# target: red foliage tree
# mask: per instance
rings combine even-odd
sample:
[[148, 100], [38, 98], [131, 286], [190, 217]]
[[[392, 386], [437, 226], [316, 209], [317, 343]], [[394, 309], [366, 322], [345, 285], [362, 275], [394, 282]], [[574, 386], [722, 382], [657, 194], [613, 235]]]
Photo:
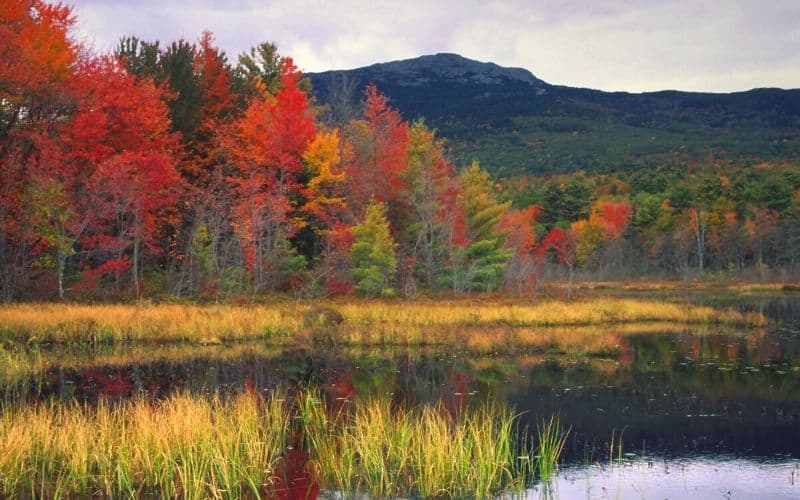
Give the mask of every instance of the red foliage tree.
[[506, 235], [505, 246], [513, 252], [506, 267], [504, 280], [506, 289], [513, 293], [520, 295], [526, 294], [530, 295], [535, 292], [537, 279], [543, 259], [541, 255], [537, 253], [537, 238], [534, 228], [540, 209], [535, 204], [520, 210], [511, 210], [504, 215], [500, 222], [500, 228]]
[[289, 58], [282, 64], [281, 87], [276, 94], [253, 100], [242, 117], [233, 123], [228, 146], [238, 170], [238, 176], [229, 178], [239, 198], [233, 209], [236, 219], [234, 227], [241, 241], [247, 268], [252, 273], [255, 290], [265, 286], [274, 288], [279, 285], [275, 276], [280, 270], [275, 268], [281, 252], [286, 251], [286, 239], [292, 236], [303, 224], [301, 218], [291, 216], [298, 208], [298, 198], [306, 191], [298, 179], [304, 168], [302, 157], [314, 135], [314, 115], [309, 106], [307, 93], [298, 88], [297, 83], [301, 75]]
[[604, 239], [607, 241], [612, 241], [621, 237], [629, 222], [632, 212], [632, 208], [629, 202], [625, 201], [616, 202], [598, 201], [595, 205], [593, 215], [597, 218], [598, 224], [604, 229]]
[[182, 163], [182, 172], [187, 179], [201, 191], [207, 189], [213, 177], [214, 168], [220, 163], [220, 150], [217, 143], [217, 131], [221, 129], [226, 120], [233, 114], [235, 107], [235, 96], [231, 89], [231, 77], [224, 54], [213, 44], [214, 40], [211, 31], [204, 31], [201, 35], [194, 63], [200, 86], [200, 120], [192, 140], [187, 146], [187, 157]]
[[141, 274], [141, 261], [146, 251], [157, 255], [167, 250], [164, 246], [177, 221], [173, 208], [184, 185], [176, 169], [175, 151], [178, 147], [178, 136], [169, 132], [170, 124], [161, 89], [147, 79], [138, 80], [125, 72], [117, 62], [109, 57], [85, 62], [79, 69], [74, 83], [78, 102], [73, 120], [65, 124], [59, 136], [60, 177], [73, 199], [73, 205], [86, 229], [80, 236], [85, 247], [93, 252], [94, 261], [114, 260], [114, 273], [119, 276], [119, 263], [130, 262], [133, 270], [130, 280], [138, 294]]
[[7, 0], [0, 3], [0, 114], [0, 226], [0, 292], [5, 300], [13, 298], [27, 278], [37, 251], [43, 249], [28, 217], [29, 211], [25, 199], [32, 186], [31, 169], [36, 169], [45, 139], [51, 136], [53, 127], [67, 116], [70, 102], [64, 91], [64, 85], [71, 77], [73, 64], [81, 47], [69, 37], [74, 21], [70, 7], [59, 4], [52, 5], [36, 0]]
[[366, 87], [363, 109], [363, 120], [354, 121], [347, 127], [345, 135], [350, 145], [350, 153], [345, 159], [345, 169], [351, 208], [354, 214], [363, 214], [365, 208], [371, 198], [387, 203], [389, 220], [396, 228], [398, 219], [404, 210], [402, 176], [407, 166], [407, 150], [409, 139], [409, 127], [398, 111], [388, 105], [388, 99], [373, 85]]

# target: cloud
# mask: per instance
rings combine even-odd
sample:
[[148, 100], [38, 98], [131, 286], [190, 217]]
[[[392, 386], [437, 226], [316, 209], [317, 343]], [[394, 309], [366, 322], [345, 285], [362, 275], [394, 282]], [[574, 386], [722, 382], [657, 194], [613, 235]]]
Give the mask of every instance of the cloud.
[[261, 41], [275, 41], [282, 53], [293, 56], [298, 66], [308, 71], [355, 67], [436, 52], [451, 52], [504, 65], [523, 67], [550, 83], [614, 90], [643, 91], [669, 88], [710, 91], [733, 91], [765, 86], [800, 87], [800, 2], [780, 0], [760, 3], [743, 0], [704, 0], [689, 2], [674, 0], [628, 0], [555, 2], [542, 0], [481, 1], [467, 0], [386, 2], [379, 0], [288, 0], [219, 2], [207, 0], [187, 2], [100, 0], [76, 0], [75, 5], [80, 35], [100, 51], [112, 50], [121, 36], [133, 34], [145, 39], [171, 40], [182, 37], [193, 41], [203, 29], [211, 29], [230, 58]]

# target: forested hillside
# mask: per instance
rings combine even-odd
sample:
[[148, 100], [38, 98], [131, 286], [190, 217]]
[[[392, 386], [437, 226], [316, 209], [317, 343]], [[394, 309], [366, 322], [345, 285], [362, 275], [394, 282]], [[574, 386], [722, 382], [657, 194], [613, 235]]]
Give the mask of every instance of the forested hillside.
[[473, 61], [454, 54], [438, 54], [409, 60], [378, 64], [358, 69], [311, 74], [315, 94], [321, 101], [333, 103], [335, 115], [349, 103], [356, 103], [365, 85], [373, 83], [391, 98], [391, 102], [409, 119], [423, 117], [449, 143], [453, 157], [460, 162], [476, 158], [493, 174], [503, 176], [578, 171], [607, 171], [665, 165], [687, 165], [723, 162], [745, 165], [765, 161], [781, 163], [799, 161], [800, 154], [800, 90], [760, 89], [728, 94], [715, 94], [669, 91], [634, 94], [623, 92], [608, 92], [554, 85], [539, 80], [526, 70]]

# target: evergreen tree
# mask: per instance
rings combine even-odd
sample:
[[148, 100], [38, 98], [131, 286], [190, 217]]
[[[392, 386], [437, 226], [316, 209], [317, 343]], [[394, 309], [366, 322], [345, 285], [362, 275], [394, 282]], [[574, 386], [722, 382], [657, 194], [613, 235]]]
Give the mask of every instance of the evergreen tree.
[[368, 297], [380, 295], [391, 295], [393, 291], [390, 286], [396, 272], [397, 265], [395, 252], [396, 246], [391, 234], [385, 204], [371, 200], [366, 208], [364, 221], [353, 228], [355, 240], [351, 250], [351, 256], [353, 264], [352, 274], [356, 282], [355, 288], [360, 293]]
[[474, 290], [492, 291], [500, 286], [505, 266], [510, 256], [510, 252], [504, 248], [504, 235], [499, 229], [499, 224], [502, 217], [510, 208], [510, 202], [499, 203], [495, 191], [495, 186], [488, 174], [481, 169], [477, 161], [473, 161], [472, 165], [460, 175], [461, 187], [460, 203], [464, 213], [465, 244], [452, 246], [450, 275], [446, 278], [455, 293]]

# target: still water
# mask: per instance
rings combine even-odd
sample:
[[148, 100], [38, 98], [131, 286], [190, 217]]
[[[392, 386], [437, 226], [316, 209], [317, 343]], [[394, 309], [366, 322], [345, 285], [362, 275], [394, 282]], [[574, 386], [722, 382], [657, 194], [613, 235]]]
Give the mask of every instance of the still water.
[[[29, 353], [38, 369], [7, 387], [6, 396], [34, 401], [49, 399], [92, 403], [102, 397], [121, 400], [141, 395], [158, 398], [177, 391], [200, 393], [250, 391], [266, 393], [279, 386], [321, 386], [330, 407], [357, 404], [360, 398], [387, 394], [399, 404], [441, 404], [455, 416], [472, 403], [489, 399], [507, 402], [520, 412], [520, 425], [535, 431], [537, 423], [555, 413], [570, 430], [559, 473], [551, 485], [534, 484], [524, 496], [538, 498], [800, 498], [800, 296], [736, 298], [737, 307], [760, 310], [770, 318], [769, 326], [763, 330], [681, 329], [660, 332], [606, 329], [620, 347], [615, 355], [590, 358], [538, 353], [510, 356], [474, 355], [438, 349], [273, 348], [255, 343], [208, 347], [147, 345], [107, 347], [96, 350], [64, 350]], [[689, 300], [727, 306], [729, 299], [697, 295]]]

